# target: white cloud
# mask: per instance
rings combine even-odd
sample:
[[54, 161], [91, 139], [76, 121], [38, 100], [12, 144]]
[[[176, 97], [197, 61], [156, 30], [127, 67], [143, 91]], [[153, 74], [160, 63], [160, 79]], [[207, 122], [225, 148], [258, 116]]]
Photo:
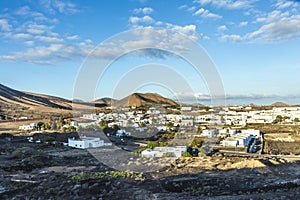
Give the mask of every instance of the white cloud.
[[230, 35], [222, 35], [220, 38], [221, 41], [228, 42], [235, 42], [233, 43], [238, 42], [244, 41], [243, 40], [242, 36], [236, 34], [232, 34]]
[[[227, 100], [241, 100], [242, 102], [245, 100], [251, 100], [270, 99], [276, 99], [295, 98], [299, 98], [300, 95], [298, 94], [288, 95], [268, 94], [246, 94], [248, 95], [242, 94], [226, 94], [224, 98]], [[211, 95], [207, 94], [200, 93], [194, 92], [176, 92], [169, 96], [169, 98], [176, 100], [184, 101], [188, 102], [190, 101], [195, 102], [195, 100], [206, 101], [210, 101], [211, 99]]]
[[195, 12], [194, 13], [193, 15], [197, 16], [198, 15], [202, 17], [203, 18], [219, 19], [220, 19], [223, 17], [217, 14], [212, 13], [209, 11], [203, 8], [201, 8], [199, 9]]
[[38, 24], [34, 22], [28, 22], [30, 23], [26, 23], [22, 26], [24, 26], [27, 32], [35, 35], [41, 35], [45, 33], [49, 34], [49, 35], [53, 32], [50, 30], [54, 29], [54, 26], [50, 25], [39, 24], [38, 22]]
[[32, 33], [30, 34], [35, 34], [40, 35], [38, 34], [42, 34], [46, 31], [39, 29], [30, 28], [26, 30], [28, 31], [26, 32]]
[[33, 41], [28, 41], [24, 42], [27, 46], [32, 46], [36, 43]]
[[34, 20], [39, 21], [46, 21], [50, 22], [57, 23], [57, 19], [52, 19], [45, 17], [46, 16], [42, 13], [34, 11], [31, 10], [29, 6], [24, 6], [15, 11], [15, 14], [18, 15], [22, 16], [23, 17], [32, 17]]
[[172, 31], [177, 31], [186, 35], [195, 34], [196, 32], [196, 26], [194, 25], [178, 26], [180, 25], [167, 24], [167, 28], [174, 30]]
[[252, 32], [248, 33], [245, 37], [252, 42], [275, 42], [279, 41], [288, 40], [300, 37], [300, 15], [295, 15], [287, 11], [283, 12], [279, 10], [275, 10], [271, 12], [262, 17], [257, 17], [256, 22], [260, 23], [264, 23], [258, 29]]
[[290, 16], [290, 12], [289, 11], [283, 12], [279, 10], [275, 10], [271, 12], [257, 18], [256, 21], [256, 22], [260, 23], [263, 22], [267, 22], [267, 23], [276, 21], [280, 21], [282, 19], [286, 18]]
[[36, 39], [43, 42], [52, 43], [60, 43], [64, 41], [63, 39], [56, 37], [42, 36], [36, 36], [35, 39]]
[[187, 11], [192, 12], [194, 12], [196, 9], [196, 7], [194, 6], [187, 8]]
[[3, 31], [10, 31], [12, 27], [8, 22], [6, 19], [0, 19], [0, 29]]
[[228, 30], [227, 26], [226, 25], [222, 25], [217, 28], [219, 32], [220, 30], [221, 32], [224, 31]]
[[138, 8], [134, 9], [133, 13], [136, 14], [137, 14], [141, 13], [146, 15], [151, 14], [154, 10], [152, 8], [148, 7], [143, 7], [145, 8]]
[[54, 27], [49, 26], [51, 27], [45, 26], [47, 25], [42, 25], [33, 23], [29, 23], [31, 24], [28, 24], [27, 31], [28, 32], [32, 34], [36, 34], [39, 35], [45, 33], [47, 30], [47, 32], [53, 28]]
[[29, 48], [27, 51], [23, 52], [17, 52], [12, 55], [6, 56], [7, 57], [11, 59], [16, 61], [18, 60], [22, 60], [27, 62], [32, 61], [46, 59], [46, 60], [50, 58], [50, 57], [54, 58], [55, 57], [59, 57], [59, 54], [55, 54], [57, 53], [62, 49], [63, 45], [59, 44], [52, 44], [49, 46], [38, 46], [34, 48]]
[[186, 5], [182, 5], [177, 8], [179, 9], [185, 9], [189, 7]]
[[[62, 42], [62, 39], [53, 37], [39, 36], [40, 35], [35, 36], [36, 40], [53, 43], [51, 44], [28, 48], [27, 50], [13, 53], [6, 55], [2, 55], [0, 58], [6, 60], [11, 60], [31, 63], [34, 64], [50, 64], [53, 62], [60, 60], [73, 60], [80, 59], [88, 55], [94, 50], [93, 55], [98, 58], [107, 59], [113, 58], [117, 55], [121, 55], [133, 49], [137, 49], [137, 52], [141, 53], [141, 55], [159, 58], [163, 58], [170, 54], [159, 49], [147, 49], [147, 47], [157, 46], [162, 49], [167, 49], [168, 51], [179, 52], [188, 51], [185, 47], [185, 42], [192, 42], [186, 38], [194, 40], [198, 38], [195, 25], [180, 26], [171, 24], [163, 24], [169, 29], [156, 29], [153, 27], [146, 27], [138, 29], [134, 29], [133, 32], [127, 40], [123, 41], [114, 41], [108, 44], [96, 46], [94, 45], [92, 40], [85, 40], [74, 44], [54, 43], [52, 42]], [[29, 40], [24, 43], [29, 46], [34, 44], [33, 40]], [[181, 34], [187, 35], [185, 37]]]
[[248, 34], [247, 33], [247, 38], [250, 40], [258, 42], [273, 42], [292, 39], [299, 37], [300, 37], [300, 16], [296, 17], [291, 18], [293, 19], [283, 19], [279, 21], [269, 23], [264, 25], [257, 30]]
[[191, 101], [195, 102], [193, 101], [197, 100], [203, 100], [208, 101], [206, 100], [211, 100], [211, 96], [208, 94], [197, 93], [191, 92], [174, 92], [169, 98], [176, 100], [183, 101], [183, 102], [188, 101], [186, 102]]
[[33, 37], [29, 34], [23, 33], [19, 33], [12, 35], [12, 38], [17, 39], [27, 39]]
[[53, 7], [57, 9], [60, 13], [69, 14], [74, 14], [80, 12], [80, 10], [76, 8], [75, 4], [64, 1], [55, 0], [53, 3]]
[[144, 23], [148, 24], [156, 22], [154, 20], [154, 19], [147, 15], [146, 16], [140, 17], [133, 16], [129, 18], [129, 22], [132, 24]]
[[241, 27], [247, 26], [248, 24], [248, 22], [246, 21], [242, 21], [244, 22], [240, 22], [239, 25]]
[[75, 40], [79, 39], [79, 36], [78, 35], [75, 35], [71, 36], [67, 36], [67, 39], [70, 40]]
[[80, 11], [75, 4], [66, 1], [54, 0], [40, 0], [39, 2], [41, 6], [45, 9], [45, 11], [51, 14], [54, 14], [58, 12], [60, 13], [69, 15], [79, 13], [77, 12], [81, 12]]
[[195, 0], [195, 2], [199, 3], [201, 5], [206, 5], [210, 4], [218, 8], [231, 9], [246, 9], [252, 7], [253, 3], [254, 3], [259, 0]]
[[24, 6], [20, 8], [15, 12], [15, 14], [20, 15], [28, 15], [30, 13], [30, 9], [29, 6]]
[[164, 24], [162, 21], [157, 21], [155, 24], [155, 25], [160, 26]]
[[278, 0], [277, 0], [277, 3], [274, 5], [279, 9], [285, 9], [289, 7], [294, 7], [299, 6], [299, 3], [295, 1]]

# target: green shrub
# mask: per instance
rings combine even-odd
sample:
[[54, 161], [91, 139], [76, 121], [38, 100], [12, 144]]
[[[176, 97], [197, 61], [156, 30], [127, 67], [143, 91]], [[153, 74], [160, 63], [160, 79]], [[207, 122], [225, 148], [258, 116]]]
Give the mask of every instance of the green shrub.
[[82, 173], [75, 175], [68, 175], [67, 177], [71, 178], [74, 181], [81, 181], [93, 179], [114, 178], [113, 179], [121, 177], [122, 178], [128, 178], [138, 180], [142, 180], [142, 174], [138, 174], [130, 172], [116, 171], [112, 171], [108, 172], [98, 172], [86, 173]]
[[185, 152], [181, 154], [183, 155], [181, 156], [186, 157], [192, 157], [192, 156], [189, 152]]
[[172, 152], [166, 152], [164, 153], [163, 153], [162, 157], [174, 157]]
[[18, 149], [14, 150], [11, 154], [11, 158], [22, 158], [22, 151]]

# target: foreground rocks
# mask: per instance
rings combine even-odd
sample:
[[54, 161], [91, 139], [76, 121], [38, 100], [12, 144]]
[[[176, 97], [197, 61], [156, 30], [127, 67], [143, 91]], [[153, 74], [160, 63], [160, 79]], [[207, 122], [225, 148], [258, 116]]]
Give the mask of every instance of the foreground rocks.
[[34, 144], [20, 143], [0, 148], [0, 199], [208, 199], [300, 199], [300, 162], [289, 162], [285, 159], [267, 158], [268, 157], [256, 158], [229, 156], [218, 153], [211, 157], [181, 158], [171, 162], [169, 166], [156, 171], [142, 174], [119, 172], [101, 163], [86, 151], [60, 146], [45, 146]]

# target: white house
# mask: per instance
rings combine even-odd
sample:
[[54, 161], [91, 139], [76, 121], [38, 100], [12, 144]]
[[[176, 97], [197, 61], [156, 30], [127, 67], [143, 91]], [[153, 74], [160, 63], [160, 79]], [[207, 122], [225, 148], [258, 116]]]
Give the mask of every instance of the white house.
[[76, 148], [84, 149], [89, 148], [101, 147], [106, 146], [110, 146], [113, 144], [111, 143], [105, 143], [103, 139], [102, 141], [100, 138], [89, 137], [85, 137], [85, 136], [78, 139], [72, 138], [68, 138], [68, 146]]
[[242, 135], [243, 134], [247, 134], [252, 135], [258, 137], [260, 137], [260, 131], [255, 129], [247, 129], [245, 130], [241, 130]]
[[190, 106], [183, 106], [182, 108], [181, 106], [181, 111], [192, 111], [192, 107]]
[[216, 129], [205, 129], [207, 130], [203, 130], [201, 134], [201, 136], [210, 138], [215, 137], [216, 137], [218, 132], [217, 131]]
[[119, 130], [117, 130], [116, 136], [118, 137], [127, 136], [131, 136], [131, 133], [129, 132], [127, 132], [123, 129]]
[[251, 140], [256, 138], [256, 136], [251, 134], [251, 133], [246, 132], [244, 133], [239, 133], [227, 138], [222, 141], [221, 140], [221, 145], [224, 146], [228, 146], [235, 147], [239, 146], [241, 147], [245, 147], [249, 145], [249, 143]]
[[78, 122], [76, 121], [71, 121], [70, 125], [76, 127], [78, 127]]
[[153, 149], [147, 149], [141, 152], [141, 156], [144, 157], [148, 158], [157, 157], [180, 157], [182, 154], [183, 153], [187, 151], [187, 150], [186, 146], [176, 146], [174, 147], [156, 147]]
[[34, 123], [30, 123], [30, 125], [23, 125], [19, 126], [19, 129], [22, 130], [27, 131], [28, 130], [32, 130], [36, 128], [38, 126]]
[[236, 134], [238, 132], [234, 129], [229, 129], [229, 135], [232, 136]]

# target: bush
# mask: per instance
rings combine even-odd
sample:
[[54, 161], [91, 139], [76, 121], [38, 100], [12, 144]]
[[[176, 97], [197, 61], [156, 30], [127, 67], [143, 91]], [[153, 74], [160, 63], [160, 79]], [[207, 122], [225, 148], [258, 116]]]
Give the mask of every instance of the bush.
[[22, 158], [22, 151], [18, 149], [14, 150], [11, 154], [11, 158]]
[[96, 172], [86, 173], [82, 173], [75, 175], [68, 175], [67, 177], [71, 178], [74, 181], [80, 181], [100, 179], [113, 178], [111, 179], [122, 178], [127, 178], [137, 180], [141, 180], [143, 179], [142, 174], [132, 173], [134, 172], [116, 171], [112, 171], [108, 172]]
[[183, 154], [182, 152], [182, 157], [192, 157], [192, 155], [188, 152], [184, 152]]
[[166, 152], [164, 153], [163, 153], [162, 157], [174, 157], [172, 152]]
[[204, 141], [204, 138], [194, 138], [190, 144], [189, 146], [193, 147], [197, 147], [197, 148], [201, 147]]

